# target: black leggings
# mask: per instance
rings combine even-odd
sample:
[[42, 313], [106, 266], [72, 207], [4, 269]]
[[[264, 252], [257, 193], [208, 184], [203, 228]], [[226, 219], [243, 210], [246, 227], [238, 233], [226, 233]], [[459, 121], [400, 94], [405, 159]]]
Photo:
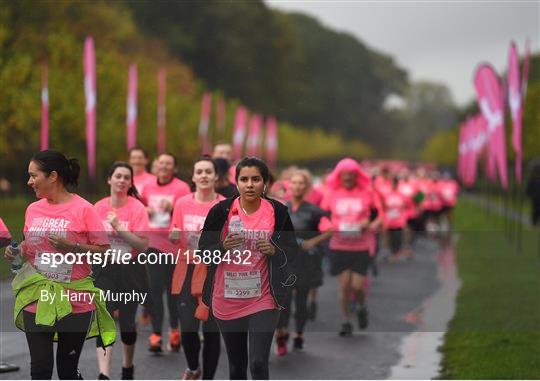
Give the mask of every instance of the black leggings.
[[79, 359], [92, 317], [93, 312], [89, 312], [77, 314], [71, 314], [56, 322], [55, 326], [49, 327], [35, 324], [35, 314], [23, 310], [23, 316], [25, 328], [25, 333], [30, 353], [31, 362], [30, 366], [32, 379], [52, 379], [54, 363], [53, 342], [55, 332], [58, 332], [58, 343], [56, 355], [57, 372], [60, 379], [78, 379], [78, 365]]
[[[135, 344], [137, 339], [136, 324], [136, 314], [138, 306], [138, 303], [134, 302], [117, 302], [110, 300], [106, 300], [107, 311], [112, 315], [115, 310], [119, 309], [119, 323], [121, 335], [121, 341], [126, 345], [131, 345]], [[113, 294], [124, 291], [129, 291], [124, 289], [122, 282], [122, 273], [120, 270], [120, 266], [130, 266], [128, 265], [110, 265], [106, 272], [104, 271], [98, 275], [94, 282], [95, 286], [100, 289], [105, 291], [109, 291]], [[96, 340], [96, 347], [103, 347], [102, 338], [98, 336]]]
[[295, 315], [294, 313], [296, 328], [296, 332], [300, 334], [304, 332], [306, 322], [308, 317], [307, 302], [309, 292], [310, 288], [296, 287], [292, 292], [288, 291], [286, 300], [283, 306], [286, 308], [280, 311], [280, 316], [277, 328], [287, 328], [289, 324], [290, 315], [293, 296], [294, 296], [295, 306]]
[[[199, 368], [199, 356], [201, 345], [199, 334], [200, 322], [194, 315], [197, 305], [196, 297], [180, 298], [178, 306], [180, 321], [182, 344], [189, 369], [194, 371]], [[204, 339], [202, 357], [203, 366], [202, 367], [202, 379], [213, 379], [218, 365], [221, 345], [218, 327], [214, 318], [211, 315], [208, 320], [202, 324], [203, 335]]]
[[[161, 264], [151, 264], [147, 265], [150, 279], [150, 291], [149, 295], [151, 304], [149, 310], [151, 318], [153, 333], [161, 335], [162, 329], [164, 312], [163, 297], [163, 291], [166, 289], [167, 304], [169, 315], [170, 328], [174, 329], [178, 328], [178, 315], [177, 296], [171, 294], [171, 290], [172, 278], [175, 266], [175, 264]], [[160, 251], [156, 249], [149, 249], [149, 252], [159, 253]]]
[[238, 319], [230, 320], [222, 320], [215, 318], [225, 342], [228, 358], [230, 379], [247, 379], [247, 373], [248, 359], [252, 379], [269, 379], [269, 371], [268, 364], [271, 346], [275, 329], [277, 325], [279, 317], [279, 310], [264, 310]]

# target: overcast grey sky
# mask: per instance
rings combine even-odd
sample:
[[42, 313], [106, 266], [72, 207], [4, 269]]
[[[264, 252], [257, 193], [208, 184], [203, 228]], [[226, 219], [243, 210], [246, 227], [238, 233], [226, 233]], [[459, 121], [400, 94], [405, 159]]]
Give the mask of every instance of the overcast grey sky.
[[517, 43], [520, 55], [524, 53], [525, 40], [529, 36], [532, 52], [538, 52], [540, 29], [540, 1], [371, 1], [307, 0], [303, 1], [283, 0], [265, 0], [270, 7], [286, 11], [299, 11], [315, 17], [324, 25], [333, 29], [350, 33], [372, 48], [391, 55], [404, 68], [408, 71], [412, 80], [426, 79], [445, 83], [449, 87], [456, 102], [461, 105], [473, 99], [474, 93], [472, 78], [476, 65], [483, 61], [491, 63], [500, 73], [506, 68], [509, 45], [512, 39]]

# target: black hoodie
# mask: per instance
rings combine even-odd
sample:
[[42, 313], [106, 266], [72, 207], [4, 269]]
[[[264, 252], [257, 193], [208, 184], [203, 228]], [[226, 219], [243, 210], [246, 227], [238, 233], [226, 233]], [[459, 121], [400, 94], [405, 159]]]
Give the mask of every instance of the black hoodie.
[[[269, 282], [272, 295], [278, 307], [282, 309], [287, 291], [285, 287], [291, 287], [297, 278], [291, 271], [289, 265], [295, 260], [298, 248], [294, 229], [286, 206], [273, 199], [266, 199], [272, 204], [274, 211], [274, 232], [271, 238], [271, 242], [277, 248], [274, 256], [268, 256]], [[206, 219], [199, 242], [199, 250], [219, 251], [223, 255], [225, 251], [221, 241], [222, 231], [226, 224], [231, 206], [236, 197], [232, 197], [218, 203], [210, 210]], [[213, 263], [208, 266], [208, 272], [204, 283], [202, 300], [205, 305], [211, 307], [214, 278], [217, 265]]]

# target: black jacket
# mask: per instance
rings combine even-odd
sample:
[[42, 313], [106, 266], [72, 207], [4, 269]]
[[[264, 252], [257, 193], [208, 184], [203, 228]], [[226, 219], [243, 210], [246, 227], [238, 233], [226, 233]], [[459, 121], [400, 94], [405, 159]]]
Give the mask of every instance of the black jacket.
[[[295, 282], [296, 277], [291, 271], [290, 265], [296, 258], [298, 247], [292, 223], [286, 206], [275, 200], [271, 199], [266, 199], [271, 203], [274, 209], [275, 222], [274, 223], [274, 232], [271, 238], [271, 242], [276, 248], [276, 254], [272, 256], [268, 256], [268, 260], [270, 287], [272, 295], [279, 308], [283, 308], [285, 295], [286, 296], [286, 287], [291, 287]], [[221, 241], [222, 231], [226, 224], [227, 218], [232, 204], [236, 197], [233, 197], [222, 201], [215, 205], [208, 213], [199, 241], [199, 249], [213, 251], [218, 250], [222, 256], [225, 251]], [[213, 263], [208, 266], [208, 273], [204, 284], [202, 300], [205, 305], [211, 306], [214, 278], [217, 265]]]

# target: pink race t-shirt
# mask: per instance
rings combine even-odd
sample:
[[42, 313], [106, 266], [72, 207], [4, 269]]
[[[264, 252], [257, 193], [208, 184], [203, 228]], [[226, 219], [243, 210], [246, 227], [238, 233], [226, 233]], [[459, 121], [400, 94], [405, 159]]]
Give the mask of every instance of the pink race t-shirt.
[[[195, 193], [191, 193], [178, 199], [174, 207], [171, 225], [171, 231], [174, 229], [180, 230], [179, 242], [175, 242], [176, 248], [176, 252], [180, 252], [173, 276], [172, 285], [172, 289], [173, 293], [180, 293], [187, 271], [187, 263], [193, 263], [194, 258], [192, 250], [198, 249], [198, 243], [204, 223], [210, 209], [219, 202], [225, 199], [222, 195], [217, 194], [214, 200], [207, 202], [200, 202], [195, 199]], [[192, 251], [189, 254], [190, 261], [188, 262], [188, 256], [183, 254], [188, 250]]]
[[[58, 268], [50, 268], [38, 259], [41, 253], [58, 253], [59, 251], [49, 244], [48, 239], [49, 234], [56, 234], [72, 242], [77, 242], [82, 245], [108, 245], [109, 241], [100, 217], [92, 204], [76, 194], [72, 194], [71, 201], [59, 204], [51, 204], [46, 199], [42, 199], [29, 205], [26, 211], [24, 228], [25, 236], [24, 249], [29, 262], [41, 273], [50, 279], [67, 282], [87, 277], [91, 272], [91, 264], [86, 259], [79, 263], [58, 265]], [[90, 300], [90, 293], [72, 292], [77, 295], [77, 301], [71, 301], [73, 313], [80, 313], [95, 310], [95, 306]], [[36, 312], [36, 303], [24, 308], [27, 312]]]
[[150, 173], [146, 171], [143, 171], [142, 173], [134, 175], [133, 180], [133, 182], [140, 196], [141, 195], [143, 194], [144, 187], [149, 183], [156, 182], [156, 176], [155, 176]]
[[332, 225], [334, 232], [329, 245], [332, 250], [345, 251], [369, 251], [371, 255], [374, 255], [375, 243], [375, 234], [370, 230], [362, 230], [361, 225], [362, 221], [369, 219], [371, 213], [371, 209], [377, 207], [374, 193], [368, 189], [361, 190], [357, 188], [350, 190], [340, 188], [336, 190], [328, 190], [321, 204], [321, 209], [330, 211]]
[[[238, 197], [232, 204], [226, 225], [223, 231], [224, 237], [228, 232], [229, 222], [234, 215], [239, 216], [244, 227], [243, 233], [246, 243], [239, 249], [247, 252], [238, 257], [231, 249], [230, 256], [230, 262], [225, 261], [223, 256], [221, 262], [217, 267], [214, 280], [214, 288], [212, 298], [212, 308], [215, 317], [222, 320], [229, 320], [236, 319], [268, 309], [277, 309], [276, 304], [270, 290], [268, 258], [256, 248], [256, 240], [261, 239], [269, 240], [274, 231], [274, 209], [269, 201], [262, 199], [259, 209], [251, 215], [246, 215], [239, 206]], [[252, 290], [257, 290], [258, 296], [246, 297], [241, 293], [247, 283]], [[235, 261], [241, 263], [235, 265]]]
[[176, 229], [181, 231], [179, 242], [177, 244], [181, 250], [190, 250], [197, 249], [200, 236], [206, 218], [210, 209], [219, 202], [225, 199], [222, 195], [218, 194], [216, 199], [208, 202], [200, 202], [195, 199], [195, 193], [191, 193], [178, 199], [174, 207], [171, 223], [171, 230]]
[[403, 228], [407, 224], [407, 220], [409, 216], [408, 212], [411, 208], [412, 201], [404, 196], [398, 191], [392, 191], [383, 196], [383, 203], [385, 212], [384, 215], [384, 227], [391, 229], [396, 229]]
[[442, 202], [440, 197], [438, 188], [435, 184], [435, 182], [430, 179], [424, 179], [420, 181], [419, 189], [424, 193], [424, 199], [421, 205], [422, 209], [430, 211], [436, 211], [440, 210], [442, 206]]
[[103, 227], [108, 234], [111, 247], [118, 253], [130, 253], [134, 256], [138, 256], [139, 252], [135, 251], [112, 227], [107, 218], [109, 212], [114, 212], [117, 216], [119, 222], [123, 229], [131, 232], [141, 237], [148, 237], [148, 217], [146, 209], [140, 201], [133, 197], [129, 196], [125, 205], [120, 208], [111, 208], [111, 197], [104, 198], [96, 203], [95, 207], [102, 221]]
[[309, 202], [315, 205], [320, 206], [321, 203], [324, 196], [323, 192], [317, 188], [313, 187], [307, 195], [305, 199]]
[[190, 188], [186, 183], [174, 177], [172, 181], [164, 185], [159, 185], [157, 181], [147, 184], [144, 188], [142, 196], [144, 202], [152, 210], [152, 214], [149, 219], [150, 243], [150, 247], [154, 248], [166, 253], [173, 253], [174, 249], [174, 245], [170, 241], [168, 236], [171, 218], [171, 212], [164, 209], [164, 204], [169, 204], [172, 208], [178, 199], [190, 193]]
[[450, 179], [446, 180], [440, 180], [437, 184], [438, 189], [444, 206], [448, 206], [452, 207], [455, 206], [457, 201], [458, 187], [457, 183], [453, 180]]
[[379, 194], [382, 197], [388, 193], [392, 191], [392, 181], [381, 176], [379, 176], [375, 178], [374, 183], [374, 188]]
[[0, 217], [0, 239], [11, 239], [11, 235], [7, 227], [4, 223]]
[[415, 182], [408, 180], [401, 180], [398, 185], [398, 192], [408, 200], [410, 201], [410, 206], [408, 212], [408, 218], [415, 218], [420, 214], [413, 201], [414, 197], [418, 191]]

